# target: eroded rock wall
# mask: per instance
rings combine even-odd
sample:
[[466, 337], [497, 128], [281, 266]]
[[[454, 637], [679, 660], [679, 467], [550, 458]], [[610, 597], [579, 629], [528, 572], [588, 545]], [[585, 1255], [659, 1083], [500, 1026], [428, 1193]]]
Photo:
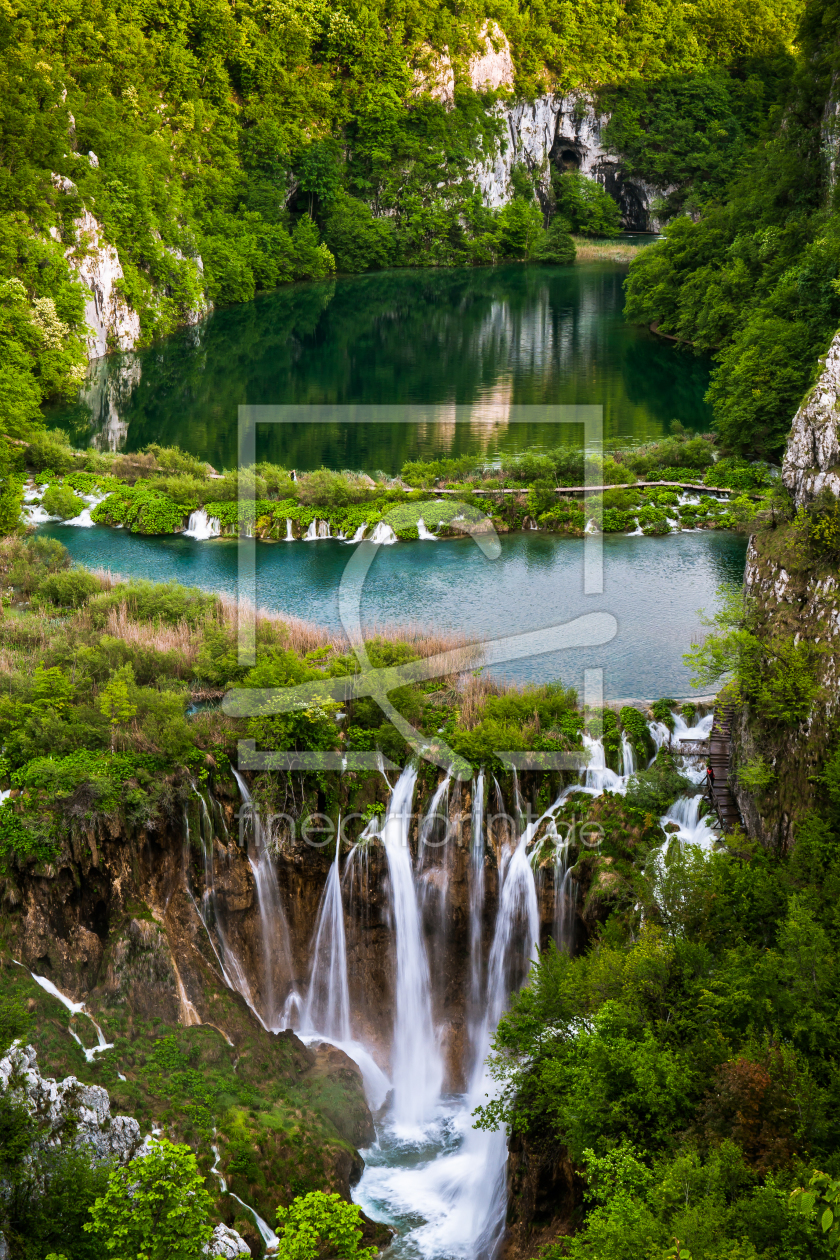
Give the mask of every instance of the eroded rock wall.
[[494, 209], [505, 204], [512, 198], [511, 173], [516, 164], [524, 163], [537, 176], [542, 198], [548, 196], [552, 165], [562, 171], [575, 169], [601, 183], [621, 207], [623, 228], [644, 232], [658, 232], [661, 224], [653, 209], [654, 201], [671, 190], [666, 187], [660, 188], [625, 174], [619, 157], [607, 150], [603, 135], [609, 116], [599, 112], [593, 99], [583, 93], [564, 95], [548, 94], [530, 101], [516, 101], [495, 106], [505, 126], [503, 144], [494, 158], [476, 168], [474, 176], [486, 203]]

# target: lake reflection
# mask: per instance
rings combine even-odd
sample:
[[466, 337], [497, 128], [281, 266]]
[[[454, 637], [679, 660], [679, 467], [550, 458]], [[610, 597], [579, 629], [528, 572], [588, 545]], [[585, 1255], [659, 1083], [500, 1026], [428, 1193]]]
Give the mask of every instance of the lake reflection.
[[179, 446], [223, 469], [237, 465], [237, 407], [243, 403], [411, 403], [429, 407], [429, 422], [412, 429], [401, 425], [263, 427], [258, 434], [258, 456], [303, 470], [323, 465], [396, 473], [406, 458], [478, 452], [493, 453], [579, 440], [576, 434], [542, 425], [453, 425], [450, 409], [457, 404], [503, 411], [511, 403], [580, 403], [604, 405], [606, 440], [648, 440], [662, 435], [675, 417], [691, 428], [708, 429], [711, 415], [704, 401], [710, 362], [623, 321], [624, 264], [588, 263], [571, 267], [509, 266], [495, 268], [388, 272], [287, 287], [243, 305], [217, 311], [205, 322], [138, 353], [112, 356], [97, 363], [79, 403], [51, 412], [51, 421], [68, 429], [77, 444], [135, 451], [150, 442]]

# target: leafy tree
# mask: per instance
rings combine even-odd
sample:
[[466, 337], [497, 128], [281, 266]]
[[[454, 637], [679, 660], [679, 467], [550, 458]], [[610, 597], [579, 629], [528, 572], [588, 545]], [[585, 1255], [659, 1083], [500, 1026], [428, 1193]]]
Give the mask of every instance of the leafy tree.
[[505, 256], [522, 259], [531, 258], [543, 236], [542, 215], [539, 205], [520, 196], [516, 196], [498, 214], [498, 237], [502, 252]]
[[199, 1260], [214, 1231], [207, 1217], [213, 1203], [197, 1165], [196, 1157], [188, 1146], [173, 1144], [164, 1138], [151, 1141], [148, 1154], [111, 1171], [105, 1193], [90, 1209], [91, 1220], [83, 1227], [95, 1237], [103, 1252], [113, 1260]]
[[344, 272], [353, 272], [386, 267], [391, 259], [394, 247], [394, 232], [391, 220], [374, 218], [368, 205], [359, 199], [340, 194], [331, 201], [324, 227], [324, 240], [335, 259], [337, 270]]
[[577, 171], [568, 171], [558, 174], [555, 170], [552, 174], [552, 186], [558, 212], [570, 223], [572, 230], [590, 236], [614, 236], [620, 231], [621, 219], [619, 207], [601, 184]]
[[108, 720], [111, 730], [111, 751], [114, 753], [118, 729], [136, 715], [137, 711], [135, 678], [132, 665], [128, 663], [113, 671], [109, 682], [100, 695], [98, 705], [100, 711]]
[[315, 1191], [295, 1199], [289, 1207], [278, 1206], [277, 1215], [280, 1243], [277, 1255], [284, 1260], [315, 1260], [324, 1249], [341, 1260], [373, 1260], [377, 1247], [360, 1247], [362, 1236], [359, 1205], [345, 1202], [339, 1195]]
[[560, 265], [569, 265], [575, 261], [576, 249], [574, 242], [569, 232], [569, 222], [561, 216], [555, 215], [545, 232], [544, 236], [539, 240], [534, 251], [534, 257], [541, 262]]

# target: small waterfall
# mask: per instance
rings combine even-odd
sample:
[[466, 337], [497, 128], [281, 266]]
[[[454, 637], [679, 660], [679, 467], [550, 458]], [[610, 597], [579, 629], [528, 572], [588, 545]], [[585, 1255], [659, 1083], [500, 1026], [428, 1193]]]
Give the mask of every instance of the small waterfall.
[[[187, 891], [201, 921], [225, 982], [230, 989], [239, 993], [253, 1012], [263, 1022], [256, 1009], [246, 975], [234, 950], [230, 947], [219, 911], [215, 885], [214, 854], [214, 839], [212, 823], [208, 826], [203, 825], [198, 828], [203, 857], [205, 889], [200, 902], [195, 897], [190, 888], [187, 874]], [[188, 813], [185, 805], [184, 812], [185, 846], [185, 873], [189, 871], [190, 830]], [[195, 792], [202, 804], [202, 825], [208, 815], [205, 801], [193, 784]]]
[[324, 1034], [328, 1037], [346, 1043], [351, 1039], [350, 1006], [344, 916], [339, 868], [340, 819], [334, 861], [331, 865], [321, 902], [313, 950], [309, 988], [303, 1015], [303, 1027]]
[[432, 1017], [430, 976], [414, 884], [408, 838], [412, 802], [417, 773], [416, 768], [409, 766], [402, 773], [393, 791], [381, 835], [387, 858], [391, 889], [391, 908], [394, 926], [396, 951], [396, 983], [392, 1073], [394, 1088], [392, 1113], [395, 1125], [402, 1130], [416, 1130], [431, 1119], [438, 1103], [443, 1078], [443, 1066]]
[[[62, 1003], [74, 1018], [77, 1014], [84, 1014], [93, 1026], [97, 1034], [98, 1044], [90, 1048], [86, 1047], [72, 1026], [68, 1026], [67, 1030], [80, 1047], [88, 1064], [93, 1062], [97, 1054], [114, 1048], [114, 1043], [108, 1043], [100, 1026], [87, 1010], [84, 1002], [75, 1002], [60, 990], [47, 978], [29, 971], [32, 980], [48, 993]], [[29, 970], [24, 965], [13, 959], [14, 962], [25, 970]]]
[[377, 544], [391, 545], [397, 542], [397, 537], [391, 526], [383, 522], [376, 523], [376, 525], [370, 538], [370, 541]]
[[631, 743], [626, 733], [622, 732], [621, 742], [622, 758], [622, 774], [624, 778], [629, 778], [629, 776], [635, 772], [636, 768], [635, 754]]
[[329, 521], [325, 520], [319, 520], [318, 525], [318, 539], [328, 539], [331, 537]]
[[359, 525], [350, 539], [346, 540], [349, 543], [356, 543], [362, 541], [364, 538], [367, 526], [364, 524]]
[[318, 529], [317, 531], [318, 521], [314, 518], [310, 523], [310, 524], [303, 538], [304, 541], [312, 541], [317, 540], [318, 536]]
[[689, 797], [682, 797], [672, 804], [660, 820], [663, 827], [670, 823], [678, 825], [679, 831], [668, 833], [682, 845], [689, 844], [705, 849], [710, 849], [720, 838], [719, 833], [709, 825], [709, 815], [700, 818], [700, 808], [704, 799], [702, 793]]
[[191, 537], [197, 540], [206, 540], [220, 535], [221, 531], [220, 521], [215, 517], [208, 517], [205, 508], [190, 513], [187, 528], [184, 532], [184, 537]]
[[285, 541], [290, 542], [295, 541], [293, 530], [293, 523], [291, 519], [287, 518], [286, 521], [286, 530]]
[[606, 766], [604, 745], [600, 739], [595, 739], [583, 734], [582, 738], [584, 746], [589, 752], [590, 758], [586, 767], [585, 778], [583, 789], [595, 795], [599, 794], [605, 790], [622, 793], [626, 790], [626, 779]]
[[[452, 772], [449, 767], [444, 778], [435, 790], [426, 813], [420, 822], [417, 857], [417, 871], [422, 871], [425, 858], [425, 852], [428, 845], [433, 844], [437, 847], [433, 839], [433, 835], [436, 823], [443, 822], [445, 831], [448, 825], [448, 815], [449, 793]], [[440, 810], [441, 800], [444, 801], [443, 811]]]
[[432, 540], [437, 541], [438, 537], [428, 529], [422, 517], [420, 517], [417, 522], [418, 538], [421, 540]]
[[275, 979], [275, 968], [278, 960], [283, 963], [286, 975], [292, 975], [291, 949], [286, 919], [283, 909], [274, 868], [258, 815], [254, 810], [251, 795], [240, 773], [231, 768], [243, 798], [243, 809], [250, 813], [252, 823], [248, 859], [254, 878], [260, 924], [265, 992], [263, 996], [264, 1022], [268, 1028], [277, 1029], [282, 1025], [282, 1011], [279, 1004]]

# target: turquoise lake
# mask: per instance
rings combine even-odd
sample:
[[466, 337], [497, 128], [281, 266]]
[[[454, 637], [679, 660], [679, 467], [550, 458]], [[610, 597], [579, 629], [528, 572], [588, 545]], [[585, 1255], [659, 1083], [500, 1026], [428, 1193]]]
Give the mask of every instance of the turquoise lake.
[[[466, 271], [404, 271], [290, 287], [243, 306], [215, 312], [207, 321], [144, 351], [100, 360], [79, 403], [53, 416], [81, 443], [134, 451], [150, 442], [178, 445], [222, 468], [236, 465], [239, 403], [410, 403], [429, 409], [426, 424], [262, 426], [257, 455], [301, 470], [325, 465], [396, 473], [406, 458], [482, 451], [488, 454], [581, 439], [574, 431], [529, 424], [454, 424], [446, 418], [452, 404], [501, 407], [509, 403], [601, 403], [607, 441], [640, 442], [664, 436], [675, 417], [691, 428], [708, 429], [708, 362], [623, 321], [624, 265], [594, 263], [569, 267], [507, 267]], [[691, 686], [681, 656], [702, 630], [697, 610], [714, 608], [718, 586], [742, 579], [746, 539], [730, 533], [684, 532], [660, 539], [614, 536], [604, 538], [604, 594], [583, 596], [583, 542], [531, 531], [502, 536], [500, 557], [489, 561], [472, 541], [404, 542], [380, 548], [365, 586], [362, 611], [366, 627], [413, 623], [492, 639], [562, 623], [587, 612], [611, 611], [619, 627], [614, 640], [602, 648], [570, 649], [494, 667], [495, 674], [523, 682], [556, 679], [581, 688], [584, 669], [602, 667], [607, 699], [689, 695]], [[234, 540], [198, 541], [181, 537], [142, 537], [108, 529], [50, 525], [45, 531], [63, 541], [77, 562], [131, 577], [171, 580], [235, 595], [239, 544]], [[258, 604], [337, 629], [337, 586], [352, 549], [335, 540], [257, 545]]]

